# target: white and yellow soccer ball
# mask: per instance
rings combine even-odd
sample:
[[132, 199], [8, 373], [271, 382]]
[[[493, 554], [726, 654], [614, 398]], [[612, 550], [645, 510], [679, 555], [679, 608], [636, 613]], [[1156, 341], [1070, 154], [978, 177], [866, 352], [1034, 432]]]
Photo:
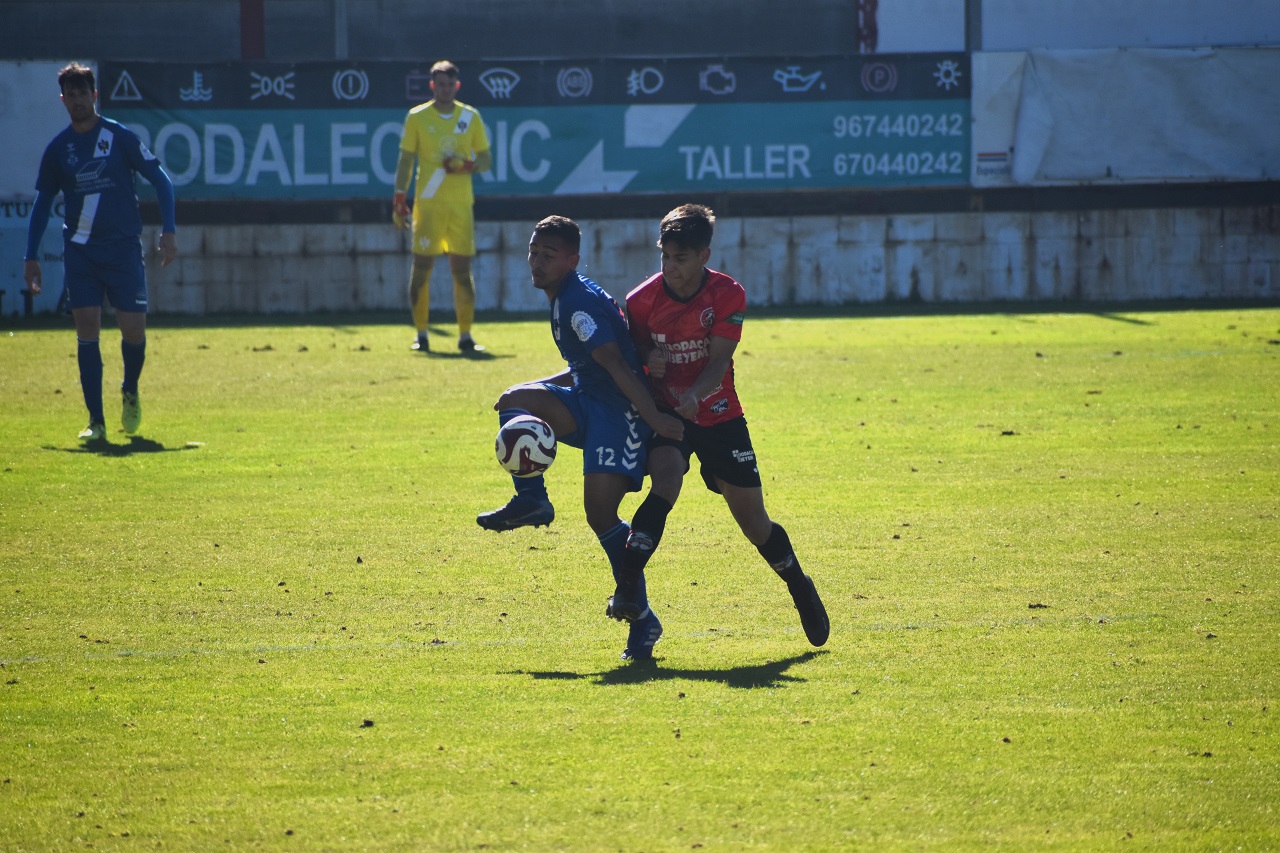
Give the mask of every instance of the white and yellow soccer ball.
[[521, 478], [532, 477], [544, 472], [554, 461], [557, 449], [556, 437], [550, 426], [543, 420], [531, 415], [520, 415], [509, 421], [500, 428], [496, 436], [495, 449], [498, 462], [508, 473]]

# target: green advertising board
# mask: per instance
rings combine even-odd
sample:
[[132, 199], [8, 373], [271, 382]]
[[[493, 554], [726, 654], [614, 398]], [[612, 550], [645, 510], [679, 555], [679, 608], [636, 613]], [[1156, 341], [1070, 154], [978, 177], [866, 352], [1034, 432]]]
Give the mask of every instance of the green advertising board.
[[[476, 194], [491, 196], [941, 186], [967, 184], [970, 144], [969, 73], [964, 54], [873, 58], [713, 60], [636, 60], [584, 63], [493, 63], [465, 81], [461, 98], [481, 111], [490, 139], [494, 166], [476, 179]], [[355, 67], [331, 64], [182, 66], [141, 63], [102, 63], [103, 112], [135, 129], [158, 155], [187, 199], [319, 199], [385, 197], [391, 190], [405, 112], [431, 95], [419, 68], [390, 63]]]

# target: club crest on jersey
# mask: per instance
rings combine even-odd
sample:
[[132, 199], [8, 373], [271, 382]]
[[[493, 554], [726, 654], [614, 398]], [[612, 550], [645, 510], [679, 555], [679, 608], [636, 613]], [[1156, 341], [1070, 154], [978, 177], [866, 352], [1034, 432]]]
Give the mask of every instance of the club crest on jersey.
[[711, 328], [715, 321], [714, 309], [709, 307], [702, 312], [700, 319], [701, 325], [705, 328]]
[[114, 135], [109, 128], [103, 127], [100, 131], [95, 144], [96, 153], [94, 158], [102, 158], [110, 156], [113, 144]]
[[577, 311], [572, 316], [570, 322], [571, 327], [577, 335], [580, 341], [585, 342], [589, 341], [596, 331], [598, 327], [595, 321], [590, 315], [583, 311]]
[[69, 167], [73, 167], [77, 165], [79, 161], [75, 151], [74, 143], [68, 143], [67, 146], [66, 162]]

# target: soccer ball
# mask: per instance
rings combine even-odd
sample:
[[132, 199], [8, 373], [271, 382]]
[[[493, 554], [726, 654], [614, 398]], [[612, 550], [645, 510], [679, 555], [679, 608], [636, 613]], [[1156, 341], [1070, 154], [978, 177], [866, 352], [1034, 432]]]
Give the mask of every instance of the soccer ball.
[[495, 446], [498, 463], [509, 473], [516, 477], [531, 477], [542, 473], [554, 462], [557, 446], [555, 434], [546, 422], [532, 415], [520, 415], [509, 421], [498, 430]]

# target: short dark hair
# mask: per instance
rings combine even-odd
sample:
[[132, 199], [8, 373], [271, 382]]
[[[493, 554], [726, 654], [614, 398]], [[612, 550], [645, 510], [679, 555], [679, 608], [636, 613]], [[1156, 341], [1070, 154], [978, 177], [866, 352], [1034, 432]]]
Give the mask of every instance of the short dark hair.
[[96, 91], [96, 82], [93, 70], [84, 64], [73, 62], [62, 68], [58, 74], [58, 81], [61, 92], [65, 93], [68, 88], [79, 88], [87, 86], [90, 91]]
[[430, 70], [430, 76], [433, 77], [438, 74], [442, 74], [455, 79], [459, 77], [459, 69], [453, 62], [446, 60], [442, 60], [433, 64]]
[[567, 217], [556, 215], [551, 215], [538, 222], [533, 231], [533, 240], [542, 235], [559, 238], [575, 253], [580, 252], [581, 238], [581, 229], [575, 221]]
[[710, 247], [713, 238], [715, 217], [713, 211], [707, 206], [696, 204], [684, 204], [670, 211], [661, 221], [658, 246], [661, 247], [670, 242], [687, 249], [698, 250]]

